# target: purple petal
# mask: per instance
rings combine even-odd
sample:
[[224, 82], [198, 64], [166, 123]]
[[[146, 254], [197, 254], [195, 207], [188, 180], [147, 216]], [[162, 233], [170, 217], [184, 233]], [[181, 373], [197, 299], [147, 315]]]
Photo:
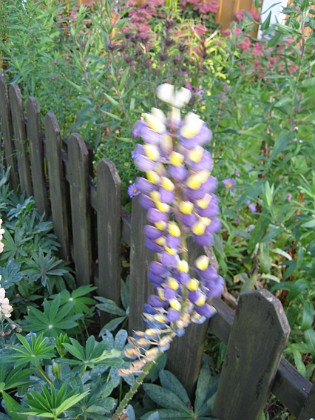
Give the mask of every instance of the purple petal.
[[169, 218], [167, 213], [164, 213], [156, 209], [152, 208], [150, 209], [149, 209], [147, 214], [147, 218], [150, 223], [156, 223], [160, 221], [168, 222]]
[[167, 302], [162, 301], [158, 296], [154, 295], [150, 295], [148, 301], [149, 304], [155, 308], [161, 308], [165, 307], [166, 303]]
[[144, 194], [141, 194], [139, 198], [139, 202], [142, 207], [147, 210], [148, 210], [155, 207], [154, 203], [150, 197]]
[[175, 237], [171, 235], [168, 235], [166, 239], [167, 246], [170, 248], [172, 248], [179, 249], [181, 245], [181, 238], [179, 237]]
[[157, 253], [159, 253], [163, 251], [163, 247], [157, 244], [153, 241], [147, 238], [145, 240], [145, 245], [148, 250]]
[[160, 201], [164, 203], [170, 204], [171, 203], [175, 200], [175, 195], [173, 191], [170, 191], [163, 188], [160, 188], [159, 193], [160, 191]]
[[179, 165], [179, 166], [170, 165], [168, 169], [168, 171], [171, 177], [175, 180], [180, 182], [184, 180], [186, 180], [185, 179], [187, 175], [187, 169], [183, 166]]
[[144, 233], [147, 238], [153, 240], [154, 240], [160, 237], [162, 234], [160, 230], [150, 225], [145, 225], [144, 229]]
[[208, 304], [206, 302], [204, 305], [200, 306], [195, 306], [194, 308], [196, 312], [200, 315], [204, 316], [207, 318], [209, 318], [213, 316], [216, 312], [216, 310]]
[[180, 312], [175, 310], [171, 308], [169, 308], [167, 313], [167, 317], [170, 322], [172, 323], [177, 321], [180, 317]]
[[167, 286], [168, 287], [165, 287], [163, 291], [163, 296], [164, 294], [165, 299], [169, 300], [175, 298], [177, 294], [177, 291]]
[[167, 269], [160, 263], [156, 261], [152, 261], [149, 265], [148, 270], [149, 275], [151, 273], [157, 275], [162, 275], [166, 273], [167, 273]]
[[162, 264], [166, 266], [167, 267], [173, 267], [177, 266], [178, 260], [179, 259], [178, 255], [172, 255], [166, 252], [162, 252], [160, 259]]
[[138, 177], [136, 181], [136, 186], [139, 191], [145, 194], [147, 194], [155, 190], [156, 188], [157, 187], [146, 179], [142, 177]]

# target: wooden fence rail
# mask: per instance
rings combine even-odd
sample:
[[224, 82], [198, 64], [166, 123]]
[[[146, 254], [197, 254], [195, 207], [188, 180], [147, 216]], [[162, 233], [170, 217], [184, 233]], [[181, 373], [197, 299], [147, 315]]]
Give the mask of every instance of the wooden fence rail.
[[[95, 181], [92, 185], [91, 151], [79, 134], [73, 134], [68, 140], [62, 140], [57, 120], [53, 113], [46, 114], [44, 133], [40, 125], [40, 111], [35, 98], [29, 98], [24, 107], [19, 87], [14, 84], [7, 86], [4, 77], [0, 75], [0, 162], [3, 168], [10, 167], [10, 184], [15, 190], [18, 186], [28, 195], [33, 195], [39, 211], [52, 218], [55, 232], [61, 245], [61, 256], [74, 263], [78, 285], [95, 283], [99, 294], [120, 304], [121, 247], [122, 241], [130, 247], [130, 307], [129, 330], [142, 329], [142, 308], [152, 288], [147, 279], [147, 267], [153, 255], [145, 249], [143, 230], [146, 216], [137, 199], [133, 199], [131, 216], [121, 208], [120, 196], [121, 182], [115, 166], [106, 158], [97, 163]], [[204, 342], [207, 334], [211, 333], [227, 344], [227, 348], [215, 405], [215, 415], [221, 420], [257, 420], [270, 394], [274, 394], [298, 420], [308, 420], [315, 416], [315, 387], [297, 372], [282, 356], [289, 334], [289, 325], [280, 302], [266, 290], [242, 293], [235, 313], [220, 298], [213, 301], [218, 313], [207, 323], [201, 326], [191, 325], [185, 335], [173, 343], [168, 356], [168, 366], [181, 380], [191, 396], [193, 396], [201, 362]], [[201, 251], [197, 246], [189, 245], [191, 258], [195, 258]]]

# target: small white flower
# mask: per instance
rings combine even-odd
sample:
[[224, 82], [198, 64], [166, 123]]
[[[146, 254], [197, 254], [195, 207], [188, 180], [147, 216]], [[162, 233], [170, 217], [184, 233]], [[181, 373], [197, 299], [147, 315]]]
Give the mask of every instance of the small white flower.
[[181, 129], [181, 135], [186, 138], [191, 138], [198, 134], [200, 131], [204, 123], [197, 114], [190, 112], [185, 117], [183, 126]]
[[157, 95], [159, 99], [163, 101], [176, 108], [181, 108], [187, 104], [190, 101], [191, 97], [191, 91], [185, 88], [180, 88], [179, 90], [175, 91], [174, 86], [167, 83], [166, 83], [159, 86], [158, 85], [157, 91]]

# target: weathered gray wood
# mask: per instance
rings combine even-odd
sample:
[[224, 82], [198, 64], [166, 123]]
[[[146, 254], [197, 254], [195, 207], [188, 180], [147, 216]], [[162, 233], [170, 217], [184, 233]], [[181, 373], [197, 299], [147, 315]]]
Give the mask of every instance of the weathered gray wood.
[[25, 119], [23, 110], [23, 106], [22, 97], [19, 87], [14, 83], [9, 86], [9, 94], [11, 109], [13, 132], [14, 136], [15, 148], [17, 153], [16, 158], [17, 156], [18, 169], [20, 184], [22, 191], [26, 193], [29, 196], [31, 196], [33, 191], [32, 186], [29, 157], [29, 149], [28, 144], [26, 138]]
[[82, 138], [77, 134], [72, 134], [67, 142], [68, 150], [68, 173], [70, 189], [71, 217], [72, 221], [73, 255], [75, 265], [77, 284], [82, 285], [92, 283], [92, 251], [91, 228], [91, 214], [89, 184], [89, 156], [87, 148]]
[[6, 82], [4, 77], [0, 73], [0, 115], [2, 136], [4, 144], [4, 151], [5, 163], [6, 167], [10, 167], [10, 173], [9, 177], [10, 185], [12, 189], [16, 189], [19, 184], [19, 179], [17, 170], [16, 155], [15, 146], [13, 141], [11, 113], [10, 103], [8, 98], [8, 94]]
[[[177, 376], [186, 389], [191, 399], [193, 399], [202, 361], [202, 356], [204, 348], [204, 344], [206, 339], [208, 326], [208, 321], [201, 325], [190, 325], [183, 336], [174, 340], [168, 353], [167, 366], [168, 369]], [[193, 266], [196, 259], [201, 255], [205, 255], [205, 249], [197, 245], [190, 239], [188, 242], [188, 261], [191, 267]], [[182, 369], [184, 365], [186, 369]]]
[[144, 242], [144, 232], [143, 230], [146, 223], [146, 211], [139, 205], [138, 197], [134, 197], [132, 201], [131, 230], [130, 259], [130, 278], [129, 282], [130, 298], [129, 330], [143, 330], [144, 326], [142, 316], [144, 303], [146, 303], [149, 295], [155, 291], [148, 279], [147, 271], [149, 262], [152, 261], [154, 254], [146, 249]]
[[290, 412], [297, 417], [303, 408], [305, 402], [312, 388], [312, 384], [304, 377], [282, 356], [280, 363], [272, 388], [272, 393], [288, 408]]
[[45, 131], [47, 155], [47, 161], [49, 180], [49, 189], [51, 206], [52, 218], [54, 225], [54, 231], [61, 245], [61, 256], [66, 260], [70, 260], [69, 231], [70, 224], [68, 215], [67, 204], [65, 177], [62, 160], [60, 132], [57, 120], [54, 114], [50, 112], [46, 115], [45, 122]]
[[125, 244], [129, 245], [130, 244], [131, 226], [131, 215], [124, 209], [122, 209], [122, 235], [121, 233], [122, 240]]
[[[305, 378], [282, 356], [276, 376], [273, 382], [271, 391], [289, 410], [293, 415], [298, 416], [302, 409], [313, 385]], [[213, 305], [217, 311], [213, 318], [210, 319], [209, 326], [209, 332], [210, 332], [227, 344], [232, 326], [234, 321], [235, 311], [231, 309], [220, 299], [215, 299]]]
[[234, 321], [234, 311], [225, 304], [221, 299], [218, 298], [213, 300], [213, 305], [217, 311], [215, 315], [210, 319], [209, 326], [209, 332], [213, 334], [225, 343], [227, 344], [230, 333], [232, 325]]
[[42, 140], [42, 136], [40, 128], [40, 109], [34, 97], [29, 97], [26, 104], [27, 127], [27, 137], [30, 144], [30, 154], [31, 170], [33, 189], [33, 193], [37, 208], [40, 214], [45, 213], [46, 217], [49, 215], [48, 197], [45, 177], [44, 168], [44, 149]]
[[240, 297], [235, 319], [230, 335], [214, 408], [214, 415], [223, 420], [248, 419], [254, 420], [258, 419], [264, 407], [280, 361], [281, 355], [289, 335], [290, 328], [281, 304], [272, 294], [265, 290], [243, 293]]
[[313, 386], [306, 401], [305, 402], [304, 406], [300, 414], [297, 419], [298, 420], [310, 420], [311, 418], [315, 418], [315, 385], [313, 385]]
[[120, 284], [121, 262], [120, 256], [121, 252], [121, 203], [120, 196], [121, 182], [117, 171], [113, 163], [106, 159], [102, 159], [97, 165], [96, 170], [97, 192], [97, 226], [98, 248], [98, 294], [114, 301], [118, 304], [120, 303]]

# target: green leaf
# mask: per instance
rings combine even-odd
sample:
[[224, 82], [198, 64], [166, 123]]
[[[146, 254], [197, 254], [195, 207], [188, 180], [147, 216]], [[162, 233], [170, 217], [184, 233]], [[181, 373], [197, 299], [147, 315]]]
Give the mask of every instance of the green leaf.
[[89, 391], [82, 392], [84, 393], [74, 395], [68, 398], [64, 401], [62, 403], [56, 410], [56, 414], [59, 415], [63, 413], [71, 407], [77, 403], [88, 395]]
[[315, 331], [312, 329], [308, 329], [308, 330], [304, 332], [305, 339], [307, 343], [310, 347], [310, 351], [313, 357], [315, 357]]
[[99, 304], [97, 304], [96, 307], [102, 311], [103, 311], [110, 314], [121, 316], [126, 316], [126, 313], [123, 309], [119, 308], [117, 304], [113, 301], [109, 299], [102, 297], [97, 296], [95, 299], [103, 303]]
[[314, 306], [312, 302], [304, 302], [303, 307], [303, 311], [302, 315], [301, 326], [302, 330], [306, 330], [312, 327], [314, 321], [315, 311]]
[[106, 333], [106, 331], [113, 331], [121, 324], [125, 321], [127, 317], [125, 316], [123, 317], [119, 317], [115, 318], [107, 323], [101, 330], [99, 334], [100, 337]]
[[162, 407], [170, 409], [175, 409], [180, 411], [186, 414], [191, 414], [191, 410], [186, 406], [178, 396], [169, 390], [164, 389], [160, 386], [153, 384], [143, 384], [143, 387], [146, 393], [150, 398], [152, 400], [157, 404]]
[[301, 227], [306, 228], [314, 228], [315, 226], [315, 219], [313, 219], [307, 222], [302, 224]]
[[218, 380], [218, 376], [214, 377], [211, 374], [209, 363], [209, 357], [204, 356], [204, 361], [199, 376], [197, 384], [196, 394], [195, 401], [195, 413], [199, 416], [206, 416], [211, 414], [211, 409], [209, 412], [209, 407], [207, 406], [207, 402], [215, 393], [217, 389], [219, 378]]
[[22, 411], [22, 407], [17, 402], [17, 401], [4, 391], [1, 391], [5, 404], [6, 404], [6, 408], [12, 420], [27, 420], [28, 418], [26, 415], [18, 413]]
[[147, 413], [141, 417], [141, 420], [149, 420], [153, 415], [155, 416], [157, 412], [158, 414], [158, 420], [176, 419], [180, 420], [181, 418], [182, 420], [189, 419], [193, 419], [192, 414], [186, 414], [180, 411], [178, 411], [170, 409], [157, 409], [159, 410], [151, 411]]
[[175, 375], [168, 371], [162, 370], [164, 371], [161, 371], [159, 376], [161, 384], [162, 385], [164, 389], [168, 389], [178, 396], [183, 402], [184, 404], [188, 406], [190, 404], [190, 400], [187, 393], [185, 389], [178, 379], [177, 379]]
[[276, 137], [275, 143], [273, 147], [269, 162], [269, 167], [270, 165], [272, 160], [279, 154], [284, 150], [285, 150], [288, 144], [291, 139], [291, 136], [289, 132], [283, 130], [277, 138]]
[[300, 352], [296, 350], [293, 350], [292, 352], [294, 360], [296, 367], [300, 374], [301, 373], [304, 377], [306, 372], [304, 362], [303, 364], [302, 356]]
[[263, 30], [263, 31], [269, 28], [271, 20], [272, 12], [270, 11], [267, 17], [264, 21], [261, 26], [261, 30]]

